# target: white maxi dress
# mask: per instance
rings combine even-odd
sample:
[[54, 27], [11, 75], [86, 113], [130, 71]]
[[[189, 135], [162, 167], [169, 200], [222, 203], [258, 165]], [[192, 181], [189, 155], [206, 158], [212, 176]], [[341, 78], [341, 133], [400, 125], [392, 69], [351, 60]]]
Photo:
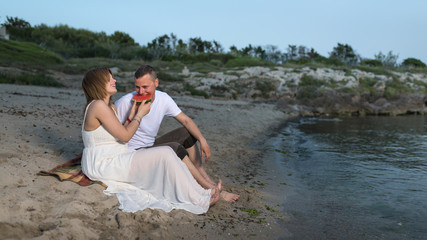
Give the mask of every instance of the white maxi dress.
[[161, 209], [168, 212], [174, 209], [183, 209], [196, 214], [201, 214], [207, 212], [209, 207], [210, 195], [211, 189], [207, 190], [200, 186], [191, 174], [187, 167], [170, 147], [158, 147], [138, 150], [128, 149], [127, 144], [115, 139], [102, 125], [93, 131], [85, 131], [84, 126], [87, 110], [86, 108], [82, 126], [82, 135], [84, 146], [82, 161], [82, 170], [84, 174], [94, 181], [100, 181], [108, 186], [104, 193], [108, 195], [115, 194], [120, 204], [120, 209], [127, 212], [134, 212], [148, 208], [155, 209]]

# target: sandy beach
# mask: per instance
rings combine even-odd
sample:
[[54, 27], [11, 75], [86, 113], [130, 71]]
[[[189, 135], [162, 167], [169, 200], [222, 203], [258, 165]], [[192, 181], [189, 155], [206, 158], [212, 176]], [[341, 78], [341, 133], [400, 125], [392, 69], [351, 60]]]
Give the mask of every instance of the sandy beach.
[[[69, 181], [61, 181], [51, 176], [41, 176], [37, 173], [43, 170], [47, 171], [66, 162], [81, 153], [83, 146], [81, 138], [81, 124], [85, 97], [81, 89], [54, 88], [0, 84], [0, 140], [1, 144], [0, 157], [0, 239], [277, 239], [288, 238], [289, 234], [284, 227], [288, 218], [283, 215], [279, 204], [281, 197], [266, 189], [280, 188], [279, 184], [265, 187], [268, 170], [259, 157], [263, 152], [255, 147], [276, 130], [289, 116], [280, 111], [272, 104], [257, 102], [207, 99], [185, 96], [173, 96], [183, 111], [194, 120], [206, 138], [212, 150], [212, 157], [205, 165], [209, 174], [214, 178], [223, 180], [225, 190], [240, 194], [240, 199], [235, 203], [221, 201], [211, 207], [206, 214], [196, 215], [180, 210], [174, 210], [169, 213], [159, 210], [148, 209], [134, 213], [121, 212], [118, 208], [118, 202], [115, 196], [108, 196], [103, 193], [104, 187], [98, 184], [83, 187]], [[180, 125], [173, 119], [166, 119], [163, 123], [160, 134]], [[123, 93], [114, 94], [114, 99], [118, 99]]]

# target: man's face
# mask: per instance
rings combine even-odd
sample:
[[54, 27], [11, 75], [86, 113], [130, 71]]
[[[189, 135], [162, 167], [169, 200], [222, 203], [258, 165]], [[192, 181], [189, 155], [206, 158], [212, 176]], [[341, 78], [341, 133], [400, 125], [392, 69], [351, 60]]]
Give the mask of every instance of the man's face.
[[152, 75], [147, 74], [139, 78], [135, 79], [135, 89], [138, 95], [144, 95], [153, 94], [152, 100], [153, 99], [154, 101], [154, 95], [156, 88], [158, 85], [158, 81], [157, 77], [154, 81], [151, 76]]

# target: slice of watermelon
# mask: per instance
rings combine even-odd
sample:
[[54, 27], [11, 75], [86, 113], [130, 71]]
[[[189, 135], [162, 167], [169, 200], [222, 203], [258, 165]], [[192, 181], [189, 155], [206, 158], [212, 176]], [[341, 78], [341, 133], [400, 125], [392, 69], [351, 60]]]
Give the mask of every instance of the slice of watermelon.
[[144, 103], [147, 103], [151, 101], [152, 95], [153, 94], [141, 95], [135, 94], [132, 99], [132, 101], [136, 101], [136, 104], [139, 105], [143, 102], [141, 101], [148, 100]]

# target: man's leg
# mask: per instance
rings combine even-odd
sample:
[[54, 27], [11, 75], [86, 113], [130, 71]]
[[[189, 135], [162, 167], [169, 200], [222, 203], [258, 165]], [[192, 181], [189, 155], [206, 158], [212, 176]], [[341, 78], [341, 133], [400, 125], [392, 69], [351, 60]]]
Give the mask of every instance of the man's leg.
[[168, 146], [172, 148], [177, 155], [186, 165], [190, 171], [190, 172], [199, 184], [206, 189], [211, 189], [215, 187], [217, 183], [213, 182], [210, 178], [207, 179], [192, 162], [189, 157], [189, 154], [185, 148], [180, 144], [176, 142], [170, 142], [168, 143], [163, 143], [154, 145], [153, 147], [162, 146]]
[[[157, 146], [166, 144], [170, 146], [170, 143], [174, 142], [178, 143], [184, 147], [188, 154], [189, 159], [190, 159], [197, 170], [199, 170], [203, 177], [205, 177], [208, 181], [213, 182], [206, 172], [203, 166], [200, 152], [197, 145], [197, 139], [190, 134], [186, 128], [180, 127], [156, 139], [153, 146]], [[182, 159], [184, 157], [179, 155], [178, 150], [182, 151], [182, 149], [175, 147], [171, 146], [180, 158]]]
[[209, 182], [214, 183], [210, 177], [209, 177], [204, 168], [202, 164], [202, 161], [200, 152], [198, 147], [197, 144], [195, 144], [191, 147], [186, 149], [189, 155], [190, 160], [191, 160], [194, 165], [199, 171], [202, 176]]
[[[190, 134], [186, 128], [182, 127], [167, 133], [161, 137], [157, 138], [153, 146], [167, 145], [172, 147], [172, 148], [183, 161], [186, 164], [194, 178], [198, 181], [201, 186], [207, 189], [211, 188], [217, 184], [208, 176], [203, 166], [200, 152], [197, 145], [197, 140]], [[231, 202], [235, 202], [240, 196], [223, 190], [221, 193], [221, 198], [226, 201]]]
[[216, 183], [212, 181], [208, 181], [200, 172], [194, 165], [187, 155], [182, 160], [187, 166], [189, 168], [190, 172], [196, 180], [203, 188], [208, 189], [212, 189], [216, 187]]
[[[196, 143], [193, 146], [187, 149], [186, 149], [189, 155], [189, 158], [193, 161], [191, 161], [194, 165], [195, 167], [204, 179], [205, 180], [211, 184], [215, 185], [215, 182], [212, 181], [206, 172], [202, 164], [202, 161], [200, 152], [198, 147]], [[224, 190], [220, 193], [221, 199], [222, 199], [229, 202], [233, 202], [237, 201], [240, 196], [236, 194], [231, 193]], [[189, 165], [186, 162], [187, 166]]]

